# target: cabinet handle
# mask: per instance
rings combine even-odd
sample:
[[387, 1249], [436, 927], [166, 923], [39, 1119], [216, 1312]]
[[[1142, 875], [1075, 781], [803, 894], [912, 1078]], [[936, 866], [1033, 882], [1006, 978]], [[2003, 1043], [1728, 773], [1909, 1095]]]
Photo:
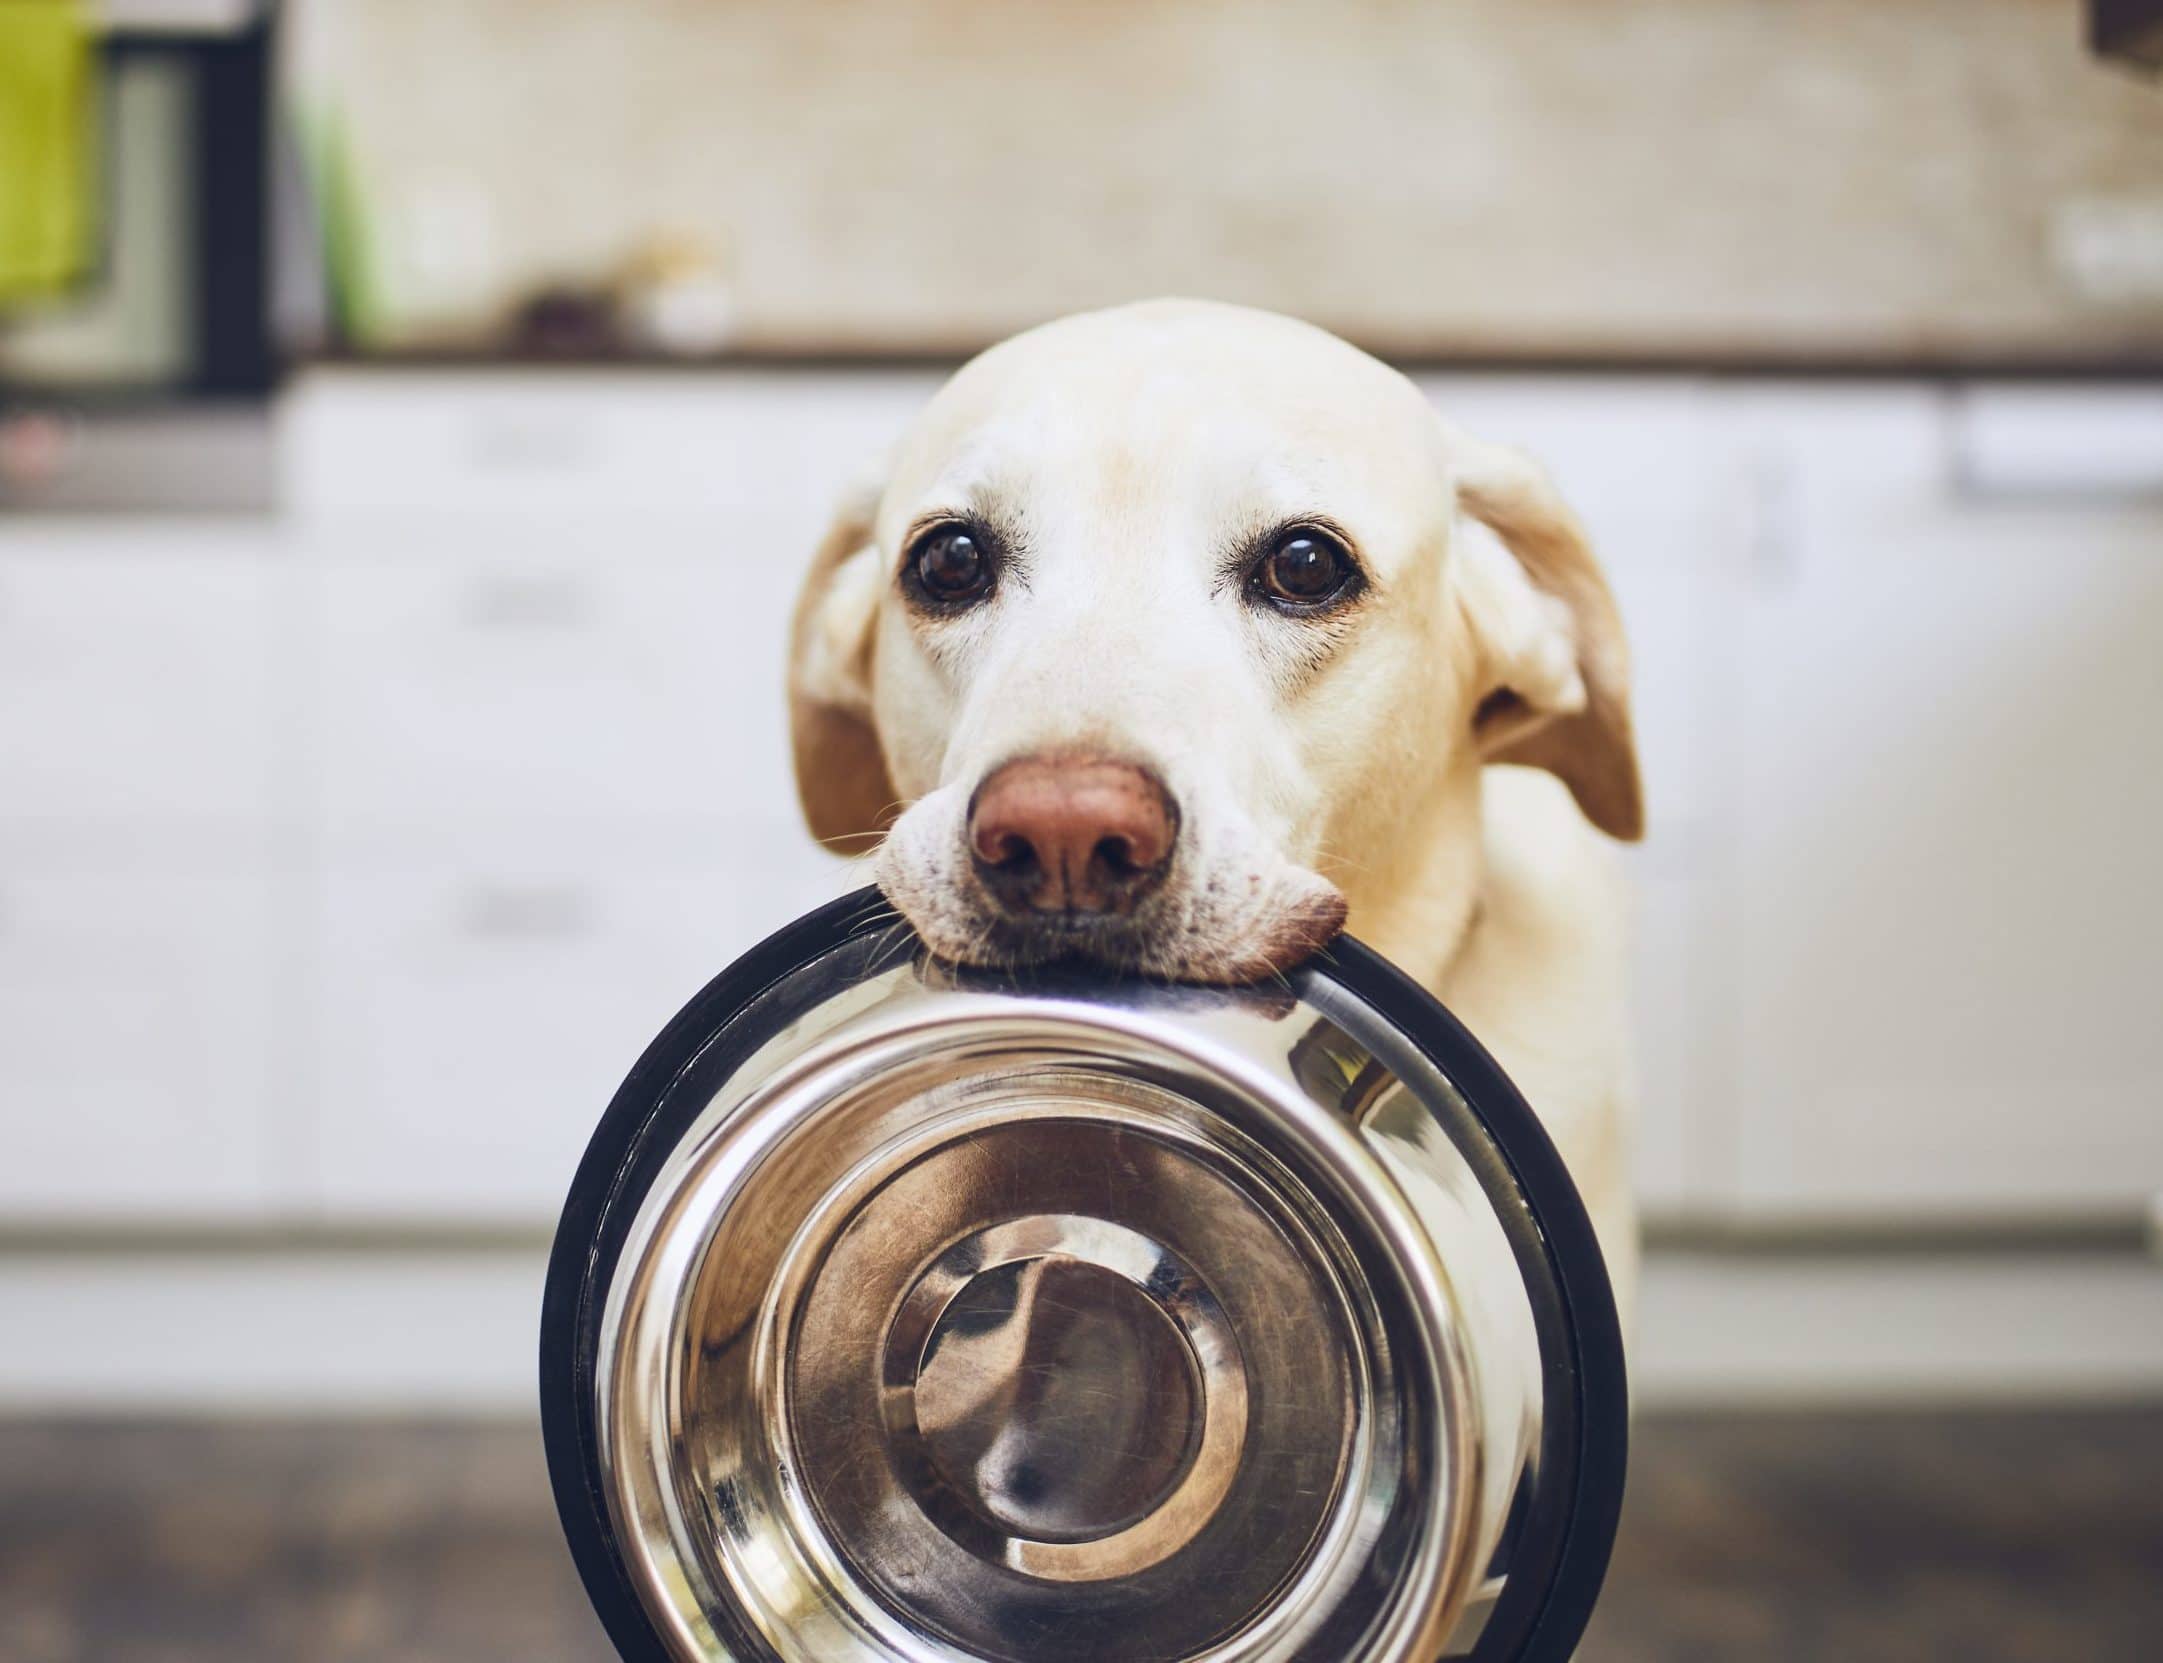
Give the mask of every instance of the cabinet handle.
[[570, 940], [593, 933], [594, 911], [589, 893], [573, 885], [547, 885], [481, 884], [467, 890], [458, 909], [461, 931], [471, 938], [500, 941]]
[[1967, 387], [1954, 393], [1948, 412], [1950, 494], [1957, 501], [1979, 504], [2054, 504], [2077, 508], [2109, 508], [2163, 502], [2163, 395], [2149, 389], [2086, 390]]
[[498, 573], [478, 578], [465, 590], [460, 613], [467, 626], [479, 629], [533, 631], [582, 629], [591, 623], [594, 610], [585, 584], [578, 577], [566, 574], [524, 574]]
[[588, 465], [596, 449], [593, 423], [567, 415], [554, 419], [529, 415], [484, 417], [475, 421], [468, 431], [467, 452], [474, 467], [488, 471], [534, 473]]

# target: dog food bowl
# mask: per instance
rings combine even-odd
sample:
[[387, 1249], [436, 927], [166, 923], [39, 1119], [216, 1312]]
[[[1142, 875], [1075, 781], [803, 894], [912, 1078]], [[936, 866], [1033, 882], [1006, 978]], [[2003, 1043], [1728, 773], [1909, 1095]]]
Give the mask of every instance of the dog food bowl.
[[601, 1122], [570, 1193], [549, 1271], [542, 1342], [543, 1411], [554, 1490], [576, 1562], [612, 1640], [630, 1662], [1321, 1663], [1569, 1657], [1606, 1566], [1621, 1496], [1627, 1409], [1615, 1309], [1590, 1225], [1552, 1146], [1500, 1070], [1439, 1006], [1375, 955], [1348, 941], [1277, 985], [1229, 992], [1054, 972], [999, 978], [937, 966], [871, 890], [784, 929], [705, 988], [642, 1057]]

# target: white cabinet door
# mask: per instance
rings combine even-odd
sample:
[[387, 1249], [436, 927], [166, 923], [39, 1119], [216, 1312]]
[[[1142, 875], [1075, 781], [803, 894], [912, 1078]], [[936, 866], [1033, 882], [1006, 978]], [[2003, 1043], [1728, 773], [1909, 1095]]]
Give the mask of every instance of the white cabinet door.
[[536, 1225], [553, 1219], [592, 1127], [645, 1045], [694, 992], [769, 929], [845, 887], [846, 867], [800, 845], [796, 852], [729, 870], [440, 870], [333, 874], [325, 890], [314, 1190], [325, 1213], [339, 1218], [437, 1218]]
[[286, 1133], [297, 1130], [297, 1112], [273, 1090], [286, 1014], [276, 1006], [272, 881], [257, 875], [131, 875], [16, 870], [0, 871], [0, 1216], [17, 1222], [185, 1220], [255, 1215], [272, 1205]]
[[274, 1204], [280, 1157], [272, 1080], [281, 1060], [275, 850], [277, 773], [292, 699], [280, 682], [288, 576], [258, 523], [141, 521], [116, 523], [0, 522], [0, 1213], [18, 1222], [102, 1222], [257, 1217]]
[[[313, 570], [321, 741], [318, 812], [328, 848], [340, 858], [580, 850], [636, 858], [663, 842], [682, 855], [745, 813], [793, 817], [794, 789], [787, 758], [783, 654], [790, 586], [774, 574], [794, 566], [728, 547], [709, 524], [615, 518], [548, 524], [496, 520], [348, 526]], [[618, 542], [691, 558], [614, 558]]]
[[292, 702], [277, 684], [283, 571], [254, 529], [149, 522], [133, 529], [0, 525], [0, 849], [22, 856], [172, 853], [176, 846], [261, 850], [270, 824], [278, 717]]
[[1741, 1205], [1765, 1214], [2049, 1213], [2140, 1204], [2163, 1189], [2163, 886], [2156, 859], [2163, 826], [2163, 509], [2129, 496], [1960, 488], [1947, 400], [1926, 390], [1794, 389], [1734, 399], [1732, 428], [1767, 487], [1757, 573], [1744, 587], [1732, 656], [1737, 833], [1719, 990], [1734, 1000], [1738, 1118], [1734, 1179]]

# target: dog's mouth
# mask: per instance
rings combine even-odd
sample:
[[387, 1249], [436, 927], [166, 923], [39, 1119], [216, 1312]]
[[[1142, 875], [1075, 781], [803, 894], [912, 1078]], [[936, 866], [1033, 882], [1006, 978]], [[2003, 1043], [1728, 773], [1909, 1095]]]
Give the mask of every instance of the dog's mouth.
[[1139, 816], [1124, 811], [1150, 799], [1114, 768], [1085, 765], [1079, 770], [1084, 813], [1070, 812], [1064, 824], [1045, 810], [1045, 800], [1066, 809], [1077, 770], [1069, 762], [1050, 784], [1021, 772], [999, 819], [988, 818], [980, 801], [946, 790], [919, 799], [894, 824], [875, 858], [874, 879], [935, 957], [958, 965], [999, 971], [1065, 962], [1164, 980], [1235, 986], [1281, 976], [1333, 940], [1345, 926], [1348, 903], [1336, 887], [1227, 811]]
[[988, 912], [983, 930], [984, 956], [990, 962], [1014, 965], [1075, 961], [1116, 969], [1135, 969], [1156, 956], [1153, 950], [1157, 933], [1143, 911], [1141, 918], [1131, 911], [1123, 913], [1050, 912], [1021, 915]]
[[1345, 925], [1346, 905], [1340, 893], [1317, 880], [1312, 889], [1265, 914], [1236, 920], [1213, 916], [1211, 907], [1182, 904], [1180, 896], [1168, 893], [1130, 912], [1033, 912], [1021, 916], [1002, 910], [988, 894], [970, 896], [966, 907], [914, 905], [916, 898], [887, 885], [888, 895], [937, 958], [984, 970], [1079, 964], [1116, 973], [1218, 985], [1238, 985], [1279, 977], [1334, 941]]

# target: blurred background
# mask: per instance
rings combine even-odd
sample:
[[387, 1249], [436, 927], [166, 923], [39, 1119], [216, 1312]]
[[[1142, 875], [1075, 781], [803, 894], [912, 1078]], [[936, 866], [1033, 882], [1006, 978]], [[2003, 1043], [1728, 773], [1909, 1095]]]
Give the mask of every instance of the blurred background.
[[799, 826], [783, 743], [781, 621], [831, 500], [959, 359], [1059, 312], [1165, 291], [1294, 311], [1393, 358], [1463, 424], [1542, 456], [1594, 531], [1633, 635], [1653, 831], [1635, 851], [1647, 1269], [1631, 1504], [1588, 1658], [2135, 1658], [2163, 1627], [2163, 305], [2163, 10], [2143, 0], [1368, 0], [999, 6], [984, 0], [106, 0], [0, 0], [0, 1657], [60, 1660], [606, 1658], [555, 1532], [530, 1415], [540, 1272], [554, 1215], [591, 1125], [641, 1045], [703, 980], [763, 933], [856, 880]]

